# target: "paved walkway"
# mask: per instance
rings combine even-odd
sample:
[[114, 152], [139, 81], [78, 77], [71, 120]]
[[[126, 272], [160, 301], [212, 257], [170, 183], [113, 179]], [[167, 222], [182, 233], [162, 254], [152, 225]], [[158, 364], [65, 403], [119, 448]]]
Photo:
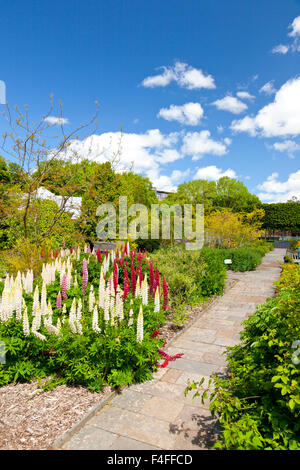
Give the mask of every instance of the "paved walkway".
[[203, 376], [207, 384], [208, 376], [213, 372], [224, 372], [225, 358], [222, 354], [226, 347], [238, 344], [242, 321], [254, 312], [256, 305], [262, 303], [274, 294], [273, 282], [279, 277], [281, 271], [278, 261], [282, 262], [285, 249], [276, 249], [264, 257], [262, 264], [254, 271], [242, 273], [230, 273], [231, 277], [238, 280], [236, 284], [213, 304], [166, 349], [169, 354], [184, 353], [184, 357], [169, 363], [167, 368], [156, 371], [154, 380], [137, 385], [131, 386], [109, 402], [60, 448], [67, 449], [134, 450], [173, 450], [208, 449], [213, 440], [215, 424], [208, 409], [208, 402], [204, 407], [199, 398], [192, 401], [192, 392], [185, 398], [184, 393], [188, 379], [199, 381]]

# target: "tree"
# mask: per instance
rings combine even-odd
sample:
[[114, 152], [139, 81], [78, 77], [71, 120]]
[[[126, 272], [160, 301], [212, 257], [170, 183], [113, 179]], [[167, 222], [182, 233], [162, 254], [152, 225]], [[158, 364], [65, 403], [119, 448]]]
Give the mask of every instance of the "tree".
[[[10, 168], [10, 174], [18, 177], [18, 184], [10, 187], [11, 194], [6, 195], [12, 202], [17, 194], [19, 199], [17, 210], [14, 210], [14, 217], [18, 218], [20, 230], [18, 236], [39, 243], [51, 235], [61, 220], [66, 211], [67, 204], [70, 198], [80, 191], [81, 183], [76, 180], [76, 173], [64, 173], [64, 180], [58, 192], [62, 198], [61, 204], [53, 214], [51, 221], [47, 224], [47, 228], [40, 229], [37, 225], [32, 233], [29, 222], [37, 208], [38, 190], [54, 175], [53, 171], [54, 167], [59, 175], [59, 160], [61, 167], [67, 161], [78, 162], [83, 158], [71, 146], [73, 139], [84, 138], [83, 132], [89, 131], [97, 125], [98, 104], [96, 113], [87, 124], [82, 125], [72, 131], [66, 133], [65, 129], [61, 103], [59, 103], [58, 116], [55, 122], [59, 124], [59, 135], [52, 135], [54, 126], [48, 119], [55, 110], [53, 100], [51, 96], [50, 108], [47, 113], [40, 118], [38, 122], [30, 121], [28, 108], [26, 105], [23, 112], [16, 106], [14, 116], [8, 104], [2, 114], [7, 123], [8, 130], [3, 133], [0, 147], [4, 153], [6, 163]], [[3, 206], [10, 207], [9, 202], [5, 201], [1, 205], [3, 214]], [[5, 184], [5, 169], [2, 164], [4, 176], [1, 184]], [[10, 158], [11, 163], [7, 163]]]
[[300, 232], [300, 204], [297, 202], [286, 202], [288, 203], [283, 203], [263, 204], [265, 215], [263, 221], [263, 226], [266, 230], [271, 231], [271, 230], [284, 231]]
[[164, 201], [166, 202], [182, 204], [204, 204], [205, 209], [209, 209], [213, 204], [216, 197], [216, 184], [214, 181], [200, 180], [196, 180], [194, 181], [186, 182], [178, 186], [176, 193], [170, 194]]
[[250, 213], [233, 212], [229, 209], [218, 210], [205, 217], [205, 232], [207, 241], [213, 243], [218, 243], [224, 246], [229, 247], [241, 246], [251, 241], [256, 239], [263, 234], [263, 230], [261, 229], [264, 212], [262, 209], [257, 209]]
[[234, 211], [252, 211], [257, 207], [261, 207], [261, 203], [259, 199], [256, 195], [251, 194], [243, 183], [237, 180], [226, 177], [222, 177], [217, 182], [205, 180], [196, 180], [179, 185], [176, 193], [170, 195], [166, 198], [166, 202], [178, 203], [182, 205], [185, 204], [204, 204], [205, 213], [209, 213], [211, 210], [215, 210], [222, 207], [231, 209]]
[[253, 194], [251, 194], [243, 183], [235, 179], [232, 179], [226, 176], [224, 176], [217, 181], [216, 186], [216, 196], [214, 199], [214, 205], [216, 206], [229, 208], [235, 211], [252, 211], [257, 207], [261, 207], [261, 202], [257, 196]]

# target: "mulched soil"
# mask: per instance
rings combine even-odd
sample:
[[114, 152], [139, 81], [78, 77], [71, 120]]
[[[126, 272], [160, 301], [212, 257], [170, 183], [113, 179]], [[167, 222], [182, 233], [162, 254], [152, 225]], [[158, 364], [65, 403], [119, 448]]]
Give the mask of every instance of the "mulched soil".
[[[60, 436], [80, 420], [97, 404], [104, 398], [108, 397], [112, 390], [108, 385], [101, 393], [92, 392], [82, 387], [72, 387], [61, 385], [52, 390], [43, 392], [41, 386], [41, 382], [35, 381], [31, 383], [13, 383], [0, 388], [0, 450], [42, 450], [49, 449]], [[164, 327], [160, 330], [159, 337], [168, 342], [187, 327], [215, 298], [211, 298], [204, 305], [188, 308], [187, 322], [182, 328], [174, 327], [171, 321], [167, 321]], [[236, 283], [236, 277], [229, 272], [226, 284], [226, 290]]]

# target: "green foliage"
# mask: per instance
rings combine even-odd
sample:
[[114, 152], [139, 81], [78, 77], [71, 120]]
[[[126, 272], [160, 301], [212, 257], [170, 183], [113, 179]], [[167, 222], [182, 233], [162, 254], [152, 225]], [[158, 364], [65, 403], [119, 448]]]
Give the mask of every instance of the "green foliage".
[[265, 215], [263, 221], [263, 227], [267, 230], [289, 231], [296, 232], [300, 232], [300, 206], [299, 202], [289, 202], [285, 203], [262, 204], [265, 211]]
[[269, 251], [273, 248], [273, 245], [257, 241], [253, 243], [239, 248], [210, 248], [206, 250], [217, 251], [223, 260], [228, 259], [232, 259], [232, 264], [226, 265], [227, 269], [235, 271], [247, 271], [255, 269], [261, 262], [263, 256]]
[[[203, 384], [197, 383], [188, 384], [186, 391], [196, 390], [195, 397], [201, 396], [202, 403], [207, 399], [211, 384], [215, 385], [210, 395], [210, 408], [212, 415], [218, 417], [221, 425], [220, 438], [214, 447], [232, 450], [300, 450], [299, 436], [300, 428], [300, 382], [299, 378], [300, 298], [300, 288], [289, 285], [287, 280], [277, 284], [281, 286], [277, 297], [270, 299], [263, 305], [258, 307], [254, 314], [244, 322], [245, 328], [241, 335], [241, 344], [227, 350], [229, 375], [224, 378], [214, 374], [210, 377], [209, 388], [202, 392], [197, 388]], [[299, 274], [300, 266], [293, 266], [285, 269], [294, 270]]]
[[182, 184], [178, 186], [177, 192], [167, 197], [166, 200], [175, 203], [183, 204], [187, 203], [198, 204], [204, 204], [205, 210], [209, 212], [214, 209], [227, 208], [231, 209], [234, 211], [241, 211], [250, 212], [261, 205], [259, 198], [255, 195], [251, 194], [243, 183], [234, 179], [227, 177], [222, 177], [217, 182], [204, 180], [197, 180]]
[[137, 246], [137, 250], [144, 251], [148, 251], [146, 252], [151, 253], [156, 250], [159, 249], [161, 243], [160, 240], [156, 239], [143, 239], [139, 238], [135, 240], [135, 242]]
[[181, 247], [174, 247], [169, 249], [162, 249], [152, 254], [151, 258], [162, 274], [166, 277], [169, 289], [169, 294], [171, 305], [176, 308], [183, 303], [197, 303], [212, 295], [221, 295], [225, 284], [226, 270], [220, 255], [217, 250], [213, 251], [208, 250], [196, 251], [191, 251]]

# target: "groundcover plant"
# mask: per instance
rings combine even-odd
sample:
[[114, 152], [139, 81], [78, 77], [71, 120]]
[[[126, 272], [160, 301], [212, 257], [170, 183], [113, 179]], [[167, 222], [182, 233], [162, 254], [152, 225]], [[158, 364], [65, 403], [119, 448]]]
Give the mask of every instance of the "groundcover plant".
[[35, 281], [32, 271], [7, 277], [0, 285], [1, 300], [0, 309], [0, 339], [2, 346], [2, 360], [0, 366], [0, 386], [17, 381], [29, 381], [35, 378], [48, 378], [43, 388], [50, 388], [62, 383], [83, 385], [92, 390], [101, 391], [106, 383], [116, 387], [149, 380], [164, 356], [161, 348], [164, 341], [158, 337], [157, 330], [164, 324], [168, 302], [168, 291], [166, 281], [154, 267], [146, 252], [131, 251], [128, 243], [118, 249], [104, 253], [91, 251], [89, 247], [62, 250], [58, 253], [52, 253], [52, 261], [44, 265], [40, 276]]

